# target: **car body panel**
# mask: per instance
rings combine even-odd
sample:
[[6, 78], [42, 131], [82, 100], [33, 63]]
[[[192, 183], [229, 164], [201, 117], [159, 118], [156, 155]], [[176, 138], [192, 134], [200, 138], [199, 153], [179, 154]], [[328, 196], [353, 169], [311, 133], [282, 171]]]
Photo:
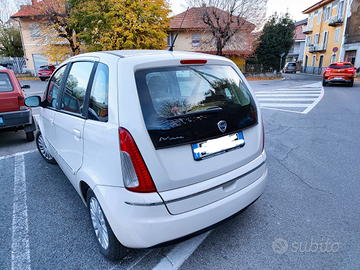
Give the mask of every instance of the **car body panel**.
[[30, 109], [23, 105], [20, 106], [19, 100], [23, 100], [25, 97], [25, 93], [20, 84], [13, 71], [4, 68], [0, 68], [0, 130], [13, 130], [24, 129], [26, 126], [26, 132], [30, 132], [35, 130], [35, 125], [33, 124], [32, 113]]
[[[39, 126], [51, 153], [72, 183], [85, 203], [87, 186], [93, 190], [117, 239], [125, 246], [133, 248], [148, 248], [189, 235], [213, 225], [233, 215], [252, 203], [263, 193], [267, 179], [266, 155], [263, 149], [263, 129], [259, 103], [243, 75], [233, 62], [222, 57], [186, 52], [144, 51], [121, 51], [92, 53], [76, 56], [65, 61], [55, 72], [48, 85], [50, 94], [53, 78], [62, 67], [70, 67], [72, 63], [86, 61], [95, 61], [94, 71], [102, 64], [109, 68], [108, 87], [108, 108], [100, 116], [108, 115], [105, 122], [90, 118], [87, 109], [90, 92], [95, 75], [90, 77], [86, 95], [83, 97], [84, 107], [80, 103], [81, 113], [69, 110], [65, 105], [60, 104], [59, 96], [65, 93], [63, 82], [57, 84], [51, 95], [44, 96], [39, 122]], [[240, 148], [201, 160], [195, 160], [191, 143], [156, 149], [147, 130], [135, 80], [135, 72], [142, 69], [167, 66], [178, 67], [184, 59], [207, 60], [206, 65], [224, 65], [233, 69], [249, 90], [256, 108], [257, 120], [255, 124], [241, 130], [246, 144]], [[125, 187], [123, 179], [124, 170], [120, 153], [121, 148], [119, 134], [121, 128], [125, 128], [131, 135], [156, 187], [156, 192], [144, 193], [134, 192]], [[71, 69], [67, 68], [63, 76], [67, 77]], [[73, 94], [71, 89], [67, 89], [70, 98]], [[225, 135], [219, 131], [217, 139]]]
[[324, 71], [323, 78], [323, 82], [326, 83], [352, 83], [354, 80], [356, 70], [350, 62], [338, 62], [336, 63], [331, 63], [328, 68]]

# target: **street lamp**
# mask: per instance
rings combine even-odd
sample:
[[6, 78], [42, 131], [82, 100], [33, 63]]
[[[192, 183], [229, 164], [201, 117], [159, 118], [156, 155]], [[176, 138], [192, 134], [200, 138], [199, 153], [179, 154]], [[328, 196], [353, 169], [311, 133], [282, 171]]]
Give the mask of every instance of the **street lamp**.
[[278, 55], [281, 57], [280, 59], [280, 63], [279, 72], [281, 72], [281, 71], [282, 57], [286, 54], [285, 53], [282, 53]]

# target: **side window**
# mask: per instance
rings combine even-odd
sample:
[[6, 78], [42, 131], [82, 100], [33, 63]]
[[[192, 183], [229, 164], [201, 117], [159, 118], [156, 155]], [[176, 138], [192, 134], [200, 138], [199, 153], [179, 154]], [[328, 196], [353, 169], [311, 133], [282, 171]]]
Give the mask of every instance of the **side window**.
[[83, 106], [87, 87], [93, 66], [94, 64], [91, 62], [75, 62], [72, 66], [66, 81], [65, 87], [62, 98], [62, 104], [61, 108], [66, 111], [69, 111], [75, 113], [82, 114], [81, 110]]
[[66, 65], [57, 70], [56, 72], [50, 81], [48, 87], [47, 97], [46, 98], [48, 107], [56, 108], [56, 102], [58, 98], [58, 95], [61, 82], [64, 75], [65, 69], [66, 69]]
[[109, 76], [109, 70], [107, 65], [99, 63], [95, 75], [93, 85], [91, 91], [89, 103], [88, 116], [89, 119], [96, 120], [104, 122], [108, 122], [108, 98]]

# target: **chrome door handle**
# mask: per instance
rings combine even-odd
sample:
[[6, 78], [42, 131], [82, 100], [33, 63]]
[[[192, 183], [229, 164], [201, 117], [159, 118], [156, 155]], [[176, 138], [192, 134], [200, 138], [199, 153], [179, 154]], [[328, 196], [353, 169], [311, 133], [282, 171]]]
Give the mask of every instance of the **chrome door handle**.
[[81, 138], [81, 131], [77, 130], [78, 129], [73, 129], [73, 135], [78, 138]]
[[48, 119], [50, 120], [50, 124], [53, 125], [54, 123], [54, 119], [52, 118]]

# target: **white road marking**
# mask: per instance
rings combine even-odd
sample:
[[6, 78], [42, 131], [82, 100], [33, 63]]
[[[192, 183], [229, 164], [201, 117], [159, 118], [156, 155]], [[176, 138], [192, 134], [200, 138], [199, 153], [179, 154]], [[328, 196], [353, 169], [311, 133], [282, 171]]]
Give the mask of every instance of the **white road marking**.
[[14, 270], [22, 269], [29, 270], [31, 269], [30, 251], [30, 246], [28, 226], [27, 203], [25, 170], [24, 155], [15, 155], [14, 192], [13, 214], [12, 227], [12, 241], [11, 264], [11, 269]]
[[173, 250], [168, 253], [165, 258], [164, 258], [152, 269], [155, 270], [175, 270], [179, 268], [185, 261], [207, 237], [211, 231], [209, 231], [205, 233], [181, 243], [175, 246]]
[[299, 86], [288, 88], [279, 89], [268, 91], [263, 91], [255, 93], [257, 97], [260, 104], [261, 108], [281, 111], [297, 113], [306, 114], [312, 110], [320, 101], [324, 95], [324, 89], [321, 85], [321, 83], [316, 83], [314, 84]]
[[35, 149], [26, 151], [22, 152], [16, 153], [10, 155], [0, 156], [0, 160], [2, 160], [10, 158], [24, 155], [30, 153], [36, 152], [37, 150], [38, 149]]

